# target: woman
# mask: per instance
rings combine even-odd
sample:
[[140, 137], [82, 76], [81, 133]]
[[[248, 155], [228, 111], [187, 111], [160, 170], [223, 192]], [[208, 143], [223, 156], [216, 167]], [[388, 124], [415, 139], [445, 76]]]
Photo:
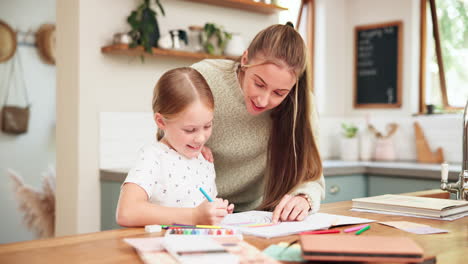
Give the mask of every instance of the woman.
[[316, 114], [311, 104], [312, 96], [310, 86], [309, 70], [307, 66], [307, 48], [301, 37], [290, 24], [286, 25], [273, 25], [259, 32], [243, 55], [238, 61], [222, 60], [205, 60], [193, 65], [206, 79], [212, 90], [216, 104], [213, 133], [204, 150], [205, 157], [214, 156], [217, 177], [216, 182], [220, 196], [234, 203], [237, 211], [257, 209], [266, 210], [273, 210], [273, 222], [302, 220], [311, 212], [317, 212], [324, 197], [324, 184], [321, 161], [312, 127], [311, 118]]

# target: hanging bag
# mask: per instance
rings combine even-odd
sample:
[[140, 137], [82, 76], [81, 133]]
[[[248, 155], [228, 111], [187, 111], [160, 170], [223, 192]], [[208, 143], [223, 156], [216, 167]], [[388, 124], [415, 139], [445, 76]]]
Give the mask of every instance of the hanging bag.
[[[28, 94], [25, 83], [21, 64], [21, 60], [19, 57], [19, 51], [14, 58], [10, 69], [10, 73], [9, 77], [6, 82], [6, 93], [3, 106], [1, 110], [1, 129], [4, 133], [11, 134], [22, 134], [27, 132], [28, 128], [29, 119], [30, 113], [30, 105], [28, 97]], [[8, 99], [11, 87], [15, 83], [21, 83], [19, 82], [15, 82], [14, 78], [15, 74], [15, 66], [19, 66], [19, 70], [18, 75], [21, 80], [24, 92], [24, 98], [27, 105], [23, 107], [14, 105], [8, 105]]]

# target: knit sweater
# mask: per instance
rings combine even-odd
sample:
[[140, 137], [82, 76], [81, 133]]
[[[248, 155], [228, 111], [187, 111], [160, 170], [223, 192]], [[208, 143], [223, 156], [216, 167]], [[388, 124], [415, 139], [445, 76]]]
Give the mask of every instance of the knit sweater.
[[[191, 66], [200, 72], [205, 78], [213, 93], [215, 104], [215, 110], [212, 135], [206, 145], [213, 151], [216, 176], [216, 180], [219, 196], [235, 204], [237, 211], [253, 210], [261, 204], [264, 188], [264, 183], [267, 159], [268, 142], [272, 123], [269, 111], [253, 116], [247, 111], [236, 71], [237, 66], [236, 62], [229, 60], [204, 60]], [[324, 181], [323, 175], [316, 181], [306, 182], [291, 192], [292, 195], [302, 193], [308, 194], [313, 204], [313, 211], [318, 211], [321, 201], [324, 197]]]

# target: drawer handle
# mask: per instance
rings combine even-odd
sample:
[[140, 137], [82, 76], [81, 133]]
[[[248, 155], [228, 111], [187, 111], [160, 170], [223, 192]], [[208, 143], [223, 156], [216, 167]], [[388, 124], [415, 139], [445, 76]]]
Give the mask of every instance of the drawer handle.
[[329, 193], [334, 195], [338, 194], [339, 190], [340, 192], [340, 187], [337, 185], [332, 185], [329, 189]]

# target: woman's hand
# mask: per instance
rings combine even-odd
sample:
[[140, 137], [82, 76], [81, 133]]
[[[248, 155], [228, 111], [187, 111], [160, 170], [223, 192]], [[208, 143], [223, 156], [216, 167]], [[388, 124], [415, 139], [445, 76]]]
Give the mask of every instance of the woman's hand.
[[300, 221], [304, 220], [308, 213], [311, 208], [310, 207], [308, 202], [305, 198], [301, 196], [297, 196], [285, 195], [280, 202], [275, 208], [272, 219], [273, 223], [277, 223], [279, 220], [284, 221]]
[[214, 162], [213, 154], [212, 153], [211, 149], [205, 146], [203, 146], [201, 150], [201, 153], [206, 160], [212, 163]]
[[195, 224], [210, 225], [216, 225], [220, 223], [228, 213], [228, 204], [227, 200], [216, 198], [213, 202], [205, 201], [198, 206], [194, 210], [194, 218]]

